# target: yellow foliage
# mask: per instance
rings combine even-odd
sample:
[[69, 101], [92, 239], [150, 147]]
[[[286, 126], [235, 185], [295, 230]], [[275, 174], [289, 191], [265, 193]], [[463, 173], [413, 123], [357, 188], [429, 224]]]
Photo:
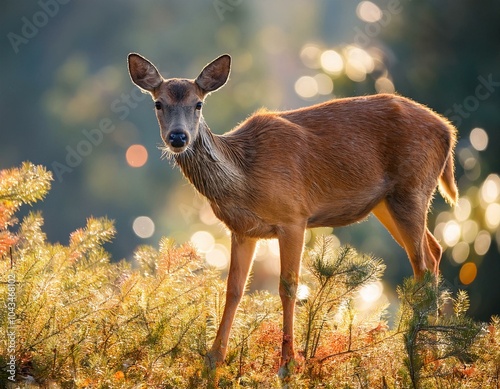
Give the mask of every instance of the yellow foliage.
[[[232, 332], [226, 364], [213, 373], [205, 371], [203, 359], [214, 337], [223, 309], [225, 285], [218, 271], [209, 267], [189, 244], [178, 245], [164, 237], [157, 248], [142, 246], [136, 250], [133, 263], [111, 261], [103, 245], [115, 235], [113, 223], [105, 218], [89, 218], [85, 227], [72, 233], [67, 246], [48, 243], [42, 230], [43, 218], [39, 213], [30, 213], [21, 223], [16, 234], [7, 229], [14, 224], [12, 213], [6, 218], [5, 209], [17, 209], [21, 203], [43, 197], [48, 179], [42, 168], [25, 165], [19, 169], [0, 173], [0, 206], [5, 222], [0, 232], [0, 298], [9, 308], [0, 310], [1, 341], [0, 346], [0, 381], [9, 382], [7, 367], [11, 357], [15, 358], [15, 380], [20, 384], [44, 387], [135, 388], [198, 388], [209, 387], [236, 388], [240, 387], [273, 388], [286, 384], [290, 388], [493, 388], [499, 385], [500, 358], [499, 319], [494, 317], [489, 325], [475, 323], [464, 315], [468, 305], [467, 295], [461, 292], [455, 300], [446, 292], [438, 292], [435, 280], [427, 280], [422, 285], [408, 280], [399, 290], [402, 304], [393, 329], [387, 325], [385, 306], [378, 307], [368, 316], [359, 312], [354, 303], [361, 288], [368, 282], [376, 282], [384, 269], [380, 261], [346, 248], [335, 251], [329, 249], [328, 239], [306, 255], [306, 269], [303, 281], [312, 291], [306, 299], [297, 302], [297, 349], [299, 353], [293, 367], [295, 373], [282, 382], [277, 378], [282, 338], [280, 299], [263, 291], [244, 296]], [[452, 304], [454, 316], [434, 316], [445, 304]], [[28, 179], [16, 178], [24, 169], [39, 172]], [[15, 337], [4, 340], [5, 329], [12, 329]], [[37, 187], [40, 193], [36, 197], [24, 185]], [[5, 181], [16, 186], [15, 193]]]

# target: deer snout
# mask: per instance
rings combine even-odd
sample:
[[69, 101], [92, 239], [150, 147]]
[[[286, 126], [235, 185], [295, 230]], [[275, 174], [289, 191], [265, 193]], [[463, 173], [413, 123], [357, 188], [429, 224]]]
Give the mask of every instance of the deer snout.
[[175, 149], [180, 149], [186, 146], [186, 145], [188, 141], [188, 135], [185, 131], [181, 130], [173, 130], [168, 136], [167, 141], [170, 146]]

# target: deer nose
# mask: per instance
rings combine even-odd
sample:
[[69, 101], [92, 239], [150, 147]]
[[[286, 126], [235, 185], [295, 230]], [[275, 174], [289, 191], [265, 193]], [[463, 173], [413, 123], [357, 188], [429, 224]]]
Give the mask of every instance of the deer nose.
[[168, 141], [171, 146], [177, 148], [183, 147], [186, 145], [187, 141], [187, 134], [183, 131], [174, 131], [172, 132], [171, 132], [168, 138]]

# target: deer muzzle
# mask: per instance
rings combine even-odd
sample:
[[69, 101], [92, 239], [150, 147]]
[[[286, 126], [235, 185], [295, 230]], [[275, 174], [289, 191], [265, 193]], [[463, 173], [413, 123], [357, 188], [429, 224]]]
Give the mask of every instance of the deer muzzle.
[[167, 142], [173, 151], [180, 152], [187, 145], [188, 141], [188, 135], [185, 131], [181, 130], [174, 130], [169, 133], [169, 134], [167, 138]]

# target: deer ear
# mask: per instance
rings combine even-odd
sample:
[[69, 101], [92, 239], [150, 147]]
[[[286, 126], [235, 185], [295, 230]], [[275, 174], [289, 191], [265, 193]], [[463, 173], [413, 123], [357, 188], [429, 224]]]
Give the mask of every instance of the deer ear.
[[206, 93], [214, 91], [218, 89], [224, 85], [229, 77], [231, 64], [231, 58], [228, 54], [224, 54], [213, 61], [204, 67], [200, 74], [195, 81], [198, 86]]
[[163, 79], [155, 66], [149, 61], [145, 58], [140, 55], [135, 53], [128, 54], [128, 63], [129, 73], [133, 83], [142, 89], [151, 92], [160, 85]]

